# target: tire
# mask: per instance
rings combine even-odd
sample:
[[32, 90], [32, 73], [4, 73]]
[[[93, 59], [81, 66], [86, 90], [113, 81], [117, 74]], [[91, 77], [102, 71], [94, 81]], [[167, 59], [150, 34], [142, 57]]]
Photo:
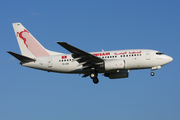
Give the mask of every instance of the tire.
[[93, 79], [94, 84], [97, 84], [99, 81], [97, 77]]
[[151, 76], [154, 76], [156, 74], [153, 72], [151, 72]]

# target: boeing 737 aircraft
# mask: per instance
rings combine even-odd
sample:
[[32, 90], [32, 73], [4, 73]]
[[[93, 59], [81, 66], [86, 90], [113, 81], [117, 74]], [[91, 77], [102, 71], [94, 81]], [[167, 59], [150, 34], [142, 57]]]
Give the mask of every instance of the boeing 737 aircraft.
[[140, 69], [151, 69], [151, 75], [154, 76], [153, 70], [160, 69], [164, 65], [172, 61], [173, 58], [160, 52], [155, 50], [145, 49], [134, 49], [124, 50], [108, 51], [92, 52], [88, 53], [65, 42], [56, 42], [60, 45], [73, 54], [67, 54], [56, 52], [51, 51], [44, 48], [30, 33], [21, 23], [13, 23], [13, 26], [21, 52], [21, 54], [13, 53], [15, 52], [7, 51], [7, 52], [19, 60], [21, 65], [28, 67], [46, 71], [51, 72], [64, 73], [81, 74], [85, 74], [81, 77], [86, 77], [90, 76], [90, 77], [96, 85], [99, 81], [98, 78], [98, 74], [100, 73], [107, 77], [111, 79], [124, 78], [128, 77], [129, 70]]

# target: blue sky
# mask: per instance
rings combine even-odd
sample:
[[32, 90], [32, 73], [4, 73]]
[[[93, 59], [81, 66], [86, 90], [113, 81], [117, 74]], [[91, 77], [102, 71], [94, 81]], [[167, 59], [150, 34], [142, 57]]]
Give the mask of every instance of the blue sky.
[[[180, 97], [179, 93], [180, 89], [179, 63], [180, 59], [179, 55], [180, 47], [179, 48], [180, 32], [180, 2], [177, 0], [158, 0], [154, 1], [150, 0], [129, 0], [125, 1], [111, 0], [90, 0], [92, 1], [83, 0], [49, 1], [51, 0], [41, 1], [33, 0], [29, 1], [15, 0], [7, 0], [0, 3], [0, 47], [0, 71], [1, 75], [0, 84], [0, 119], [3, 120], [55, 120], [59, 119], [66, 120], [101, 120], [99, 119], [107, 120], [111, 119], [116, 120], [171, 120], [180, 120]], [[79, 48], [88, 52], [106, 50], [131, 49], [153, 49], [161, 51], [175, 59], [169, 64], [156, 71], [154, 77], [150, 76], [150, 70], [144, 70], [130, 71], [129, 78], [112, 80], [99, 75], [100, 83], [95, 86], [89, 77], [83, 79], [78, 75], [71, 75], [45, 72], [24, 67], [18, 64], [20, 62], [5, 52], [9, 50], [20, 53], [18, 45], [12, 26], [13, 22], [21, 22], [35, 37], [43, 46], [51, 50], [66, 53], [70, 53], [54, 42], [57, 41], [65, 41]]]

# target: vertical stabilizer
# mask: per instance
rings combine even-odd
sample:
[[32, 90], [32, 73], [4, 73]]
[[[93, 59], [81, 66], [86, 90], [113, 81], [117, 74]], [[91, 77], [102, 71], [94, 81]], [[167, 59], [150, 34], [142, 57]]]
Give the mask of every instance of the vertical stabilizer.
[[20, 23], [13, 23], [13, 27], [15, 32], [16, 38], [17, 36], [17, 39], [21, 52], [22, 55], [27, 56], [32, 58], [37, 57], [49, 56], [50, 55], [46, 49], [37, 41], [25, 27]]

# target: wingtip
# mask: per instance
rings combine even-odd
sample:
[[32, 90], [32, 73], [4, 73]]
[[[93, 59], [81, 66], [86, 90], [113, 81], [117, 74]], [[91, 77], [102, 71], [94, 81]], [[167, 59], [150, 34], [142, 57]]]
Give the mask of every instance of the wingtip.
[[56, 41], [56, 43], [64, 43], [64, 41]]
[[11, 53], [11, 51], [6, 51], [7, 53]]
[[65, 43], [67, 43], [62, 41], [63, 42], [60, 41], [56, 41], [56, 43], [60, 44]]

